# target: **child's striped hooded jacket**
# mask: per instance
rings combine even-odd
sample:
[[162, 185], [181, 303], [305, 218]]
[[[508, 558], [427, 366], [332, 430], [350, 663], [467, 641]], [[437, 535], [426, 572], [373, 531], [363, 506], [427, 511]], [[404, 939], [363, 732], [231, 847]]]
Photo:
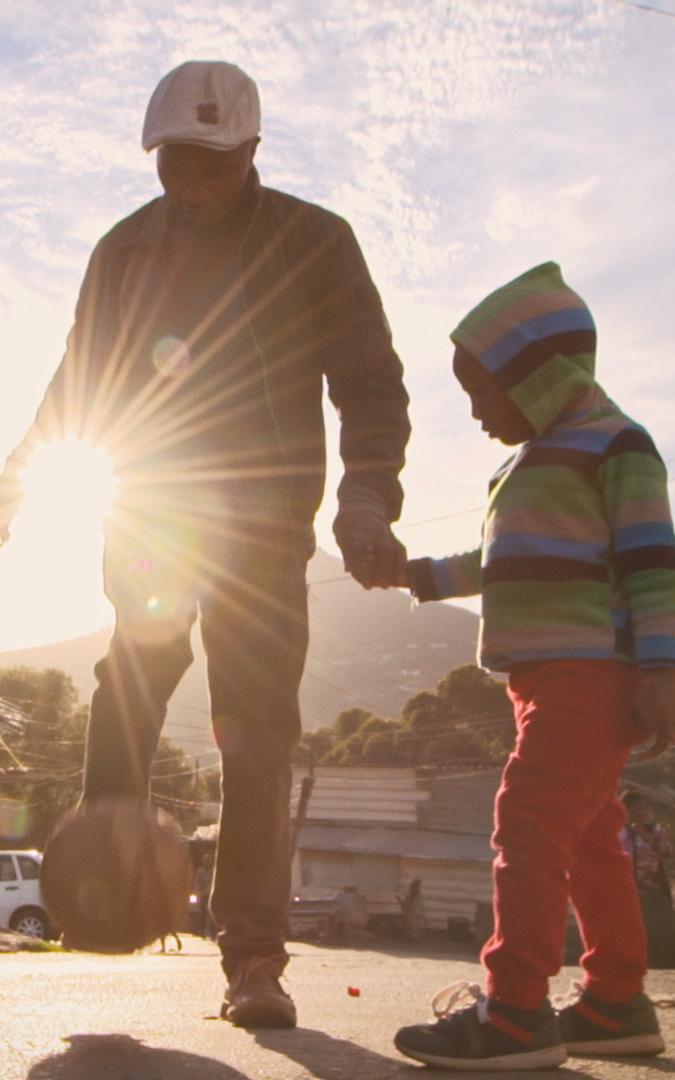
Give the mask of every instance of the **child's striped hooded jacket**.
[[499, 381], [536, 433], [491, 479], [481, 550], [438, 560], [411, 560], [411, 588], [420, 601], [483, 593], [479, 661], [484, 667], [506, 671], [519, 662], [569, 658], [619, 659], [654, 667], [675, 665], [675, 544], [663, 464], [647, 431], [622, 413], [594, 380], [596, 334], [592, 316], [582, 299], [566, 286], [556, 263], [536, 267], [490, 295], [463, 319], [450, 338], [469, 352]]

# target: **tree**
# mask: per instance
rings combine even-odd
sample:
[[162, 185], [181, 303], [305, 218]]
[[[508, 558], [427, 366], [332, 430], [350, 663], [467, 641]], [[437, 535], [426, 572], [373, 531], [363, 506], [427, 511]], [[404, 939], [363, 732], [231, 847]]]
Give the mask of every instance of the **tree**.
[[416, 692], [403, 706], [400, 720], [384, 720], [356, 707], [340, 712], [333, 726], [303, 734], [294, 756], [295, 764], [352, 765], [434, 765], [444, 768], [465, 761], [499, 764], [513, 742], [513, 722], [504, 683], [473, 665], [466, 665], [447, 674], [438, 684], [435, 691], [425, 690]]
[[397, 729], [399, 725], [397, 721], [391, 721], [382, 719], [374, 715], [368, 715], [363, 721], [358, 729], [358, 733], [365, 738], [369, 737], [375, 734], [392, 732]]
[[178, 821], [186, 834], [191, 834], [199, 822], [199, 802], [207, 796], [207, 785], [202, 774], [195, 774], [193, 767], [183, 750], [175, 745], [166, 736], [161, 736], [151, 768], [151, 798], [174, 816]]
[[355, 707], [339, 713], [333, 728], [334, 736], [339, 739], [344, 739], [355, 733], [360, 727], [364, 721], [368, 719], [371, 714], [361, 708]]
[[394, 731], [382, 731], [369, 734], [364, 740], [361, 749], [361, 755], [364, 763], [368, 765], [387, 766], [394, 766], [406, 764], [396, 744]]
[[63, 812], [77, 800], [81, 786], [86, 710], [79, 706], [76, 692], [71, 680], [65, 673], [52, 669], [40, 671], [26, 667], [16, 667], [0, 671], [0, 697], [14, 707], [22, 718], [22, 730], [4, 738], [4, 758], [0, 756], [0, 767], [4, 766], [3, 797], [24, 807], [21, 824], [23, 843], [41, 846], [54, 823]]
[[472, 664], [466, 664], [450, 672], [439, 681], [436, 690], [438, 698], [448, 702], [451, 706], [453, 714], [464, 719], [471, 717], [486, 717], [492, 719], [511, 718], [511, 710], [504, 683], [495, 679], [486, 672]]
[[[79, 703], [77, 693], [70, 677], [57, 669], [37, 670], [26, 666], [0, 670], [0, 697], [18, 722], [6, 723], [0, 729], [0, 796], [4, 809], [16, 807], [17, 823], [9, 839], [23, 846], [43, 847], [47, 837], [61, 815], [78, 801], [81, 793], [87, 709]], [[200, 776], [196, 777], [186, 755], [167, 738], [161, 737], [151, 772], [151, 786], [158, 800], [175, 816], [186, 831], [192, 831], [198, 816], [198, 804], [205, 795], [206, 785]]]
[[[390, 757], [394, 752], [393, 735], [398, 726], [397, 721], [387, 721], [361, 710], [355, 709], [346, 713], [342, 713], [335, 725], [334, 732], [337, 728], [338, 738], [321, 760], [321, 764], [357, 765], [363, 763], [376, 764], [385, 764], [385, 761], [376, 761], [378, 747], [389, 746], [391, 752], [384, 755]], [[349, 716], [347, 727], [352, 727], [358, 713], [360, 716], [360, 722], [357, 728], [346, 738], [339, 739], [339, 731], [344, 729], [345, 725], [339, 722]], [[366, 754], [365, 745], [370, 745], [371, 749]], [[375, 738], [382, 735], [385, 737], [383, 741]]]
[[501, 761], [513, 742], [513, 722], [511, 706], [507, 696], [505, 683], [493, 677], [487, 672], [469, 663], [454, 670], [438, 682], [436, 691], [440, 704], [438, 712], [452, 718], [453, 723], [468, 724], [475, 734], [480, 736], [483, 744], [483, 753], [495, 761]]
[[437, 695], [430, 691], [421, 691], [412, 696], [404, 706], [402, 712], [402, 723], [404, 728], [412, 729], [420, 734], [429, 729], [434, 729], [438, 721], [437, 713], [438, 703]]
[[325, 756], [331, 749], [335, 740], [334, 738], [333, 729], [325, 727], [316, 731], [303, 733], [299, 743], [294, 752], [293, 761], [295, 765], [309, 766], [322, 762]]
[[362, 749], [364, 737], [358, 730], [346, 738], [335, 742], [331, 749], [326, 753], [322, 759], [321, 764], [332, 765], [356, 765], [361, 763], [362, 759]]

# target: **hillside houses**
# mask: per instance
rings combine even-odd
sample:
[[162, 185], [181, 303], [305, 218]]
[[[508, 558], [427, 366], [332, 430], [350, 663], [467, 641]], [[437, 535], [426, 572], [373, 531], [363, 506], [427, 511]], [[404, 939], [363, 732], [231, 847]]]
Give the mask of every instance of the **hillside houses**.
[[[492, 769], [446, 776], [421, 775], [413, 768], [343, 768], [319, 767], [314, 770], [314, 782], [305, 820], [299, 831], [293, 882], [295, 894], [304, 897], [325, 897], [345, 888], [355, 888], [366, 897], [371, 915], [400, 912], [399, 898], [404, 896], [414, 880], [419, 880], [427, 928], [446, 931], [449, 919], [466, 919], [473, 922], [477, 906], [488, 904], [491, 896], [491, 849], [492, 807], [500, 770]], [[297, 810], [300, 788], [305, 771], [298, 769], [294, 776], [293, 815]]]

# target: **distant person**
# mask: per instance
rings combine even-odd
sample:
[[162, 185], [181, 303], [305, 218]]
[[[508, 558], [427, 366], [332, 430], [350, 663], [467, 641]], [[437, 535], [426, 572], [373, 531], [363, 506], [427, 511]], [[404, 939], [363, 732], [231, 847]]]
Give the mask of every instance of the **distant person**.
[[671, 887], [666, 861], [673, 855], [673, 844], [665, 828], [653, 820], [653, 810], [647, 801], [637, 790], [627, 790], [621, 797], [628, 816], [628, 821], [620, 834], [623, 845], [630, 859], [639, 895], [647, 938], [649, 967], [669, 968], [675, 966], [675, 917]]
[[[494, 932], [481, 951], [487, 978], [485, 993], [465, 984], [435, 997], [436, 1023], [403, 1027], [395, 1037], [398, 1049], [412, 1058], [448, 1069], [536, 1069], [560, 1065], [569, 1053], [615, 1055], [659, 1053], [665, 1048], [653, 1006], [643, 992], [645, 941], [636, 886], [618, 836], [626, 815], [616, 793], [618, 777], [633, 746], [653, 737], [652, 754], [665, 750], [675, 735], [675, 548], [664, 465], [647, 431], [622, 413], [594, 379], [596, 336], [592, 315], [583, 300], [565, 284], [556, 263], [539, 265], [490, 295], [465, 317], [451, 336], [455, 346], [453, 372], [470, 398], [473, 416], [489, 436], [517, 449], [491, 480], [481, 549], [443, 559], [413, 559], [408, 566], [408, 582], [418, 601], [482, 594], [480, 663], [508, 675], [517, 733], [495, 802]], [[577, 912], [584, 946], [584, 978], [579, 1000], [556, 1015], [547, 999], [548, 979], [560, 969], [569, 899]], [[451, 1011], [460, 989], [476, 1000], [466, 1009]]]
[[199, 932], [203, 938], [215, 938], [216, 930], [210, 912], [210, 899], [213, 882], [214, 860], [212, 852], [206, 852], [203, 856], [195, 876], [195, 892], [197, 897], [199, 916]]
[[403, 499], [398, 477], [409, 432], [406, 390], [382, 304], [349, 224], [323, 208], [261, 185], [253, 163], [260, 140], [260, 107], [256, 83], [235, 65], [217, 61], [188, 61], [168, 73], [158, 84], [148, 104], [141, 140], [146, 151], [157, 150], [157, 171], [164, 193], [114, 226], [96, 245], [85, 276], [66, 353], [26, 438], [9, 458], [0, 482], [0, 536], [5, 536], [20, 499], [20, 472], [36, 442], [74, 434], [106, 448], [117, 463], [118, 499], [106, 536], [105, 587], [117, 615], [108, 655], [98, 663], [87, 736], [83, 797], [147, 795], [151, 763], [171, 696], [191, 661], [190, 631], [198, 616], [206, 654], [213, 726], [222, 761], [222, 810], [211, 905], [228, 983], [221, 1016], [242, 1026], [294, 1026], [295, 1004], [278, 982], [289, 958], [284, 946], [290, 894], [289, 814], [292, 753], [300, 734], [298, 695], [308, 640], [306, 566], [315, 548], [313, 524], [325, 483], [324, 382], [339, 416], [343, 475], [334, 530], [347, 569], [364, 587], [381, 586], [405, 566], [405, 550], [391, 532]]
[[401, 911], [400, 922], [400, 929], [403, 940], [413, 942], [417, 942], [421, 940], [424, 934], [425, 926], [425, 914], [421, 879], [417, 878], [411, 881], [404, 896], [399, 896], [398, 900]]
[[176, 945], [176, 951], [182, 951], [182, 942], [177, 932], [172, 932], [169, 934], [164, 936], [160, 939], [161, 951], [162, 953], [166, 953], [166, 943], [168, 937], [173, 937]]

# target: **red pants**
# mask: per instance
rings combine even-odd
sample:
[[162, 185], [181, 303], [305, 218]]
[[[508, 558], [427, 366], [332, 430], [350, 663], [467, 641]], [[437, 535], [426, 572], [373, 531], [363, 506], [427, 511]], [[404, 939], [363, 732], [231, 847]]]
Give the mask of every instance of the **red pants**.
[[549, 977], [558, 972], [561, 964], [569, 899], [576, 912], [585, 949], [581, 962], [585, 972], [584, 986], [604, 1001], [625, 1001], [642, 989], [645, 966], [645, 937], [631, 865], [617, 837], [626, 817], [617, 795], [618, 778], [631, 748], [639, 738], [630, 713], [636, 672], [628, 665], [613, 662], [571, 660], [518, 665], [511, 674], [509, 688], [517, 729], [516, 746], [506, 765], [495, 803], [494, 933], [483, 949], [482, 960], [487, 969], [487, 993], [526, 1010], [538, 1007], [547, 995]]

